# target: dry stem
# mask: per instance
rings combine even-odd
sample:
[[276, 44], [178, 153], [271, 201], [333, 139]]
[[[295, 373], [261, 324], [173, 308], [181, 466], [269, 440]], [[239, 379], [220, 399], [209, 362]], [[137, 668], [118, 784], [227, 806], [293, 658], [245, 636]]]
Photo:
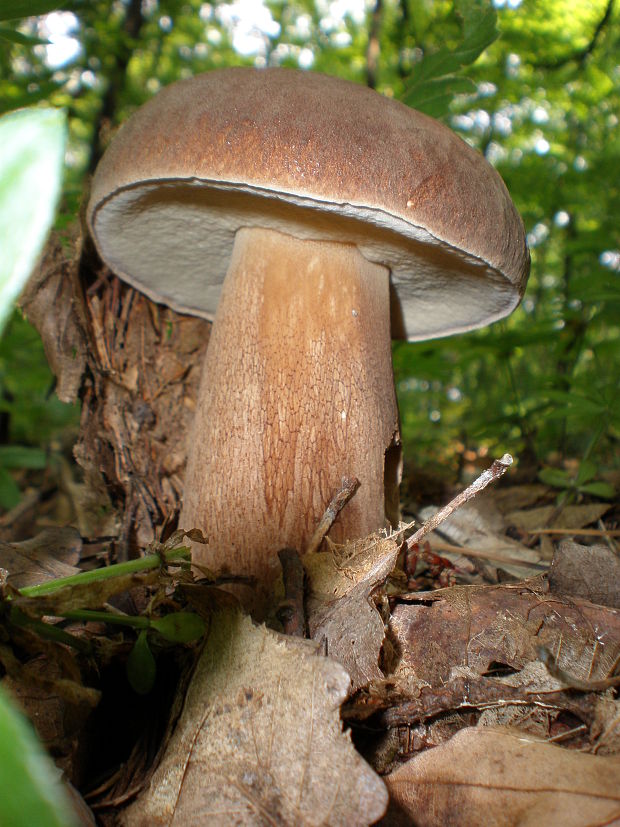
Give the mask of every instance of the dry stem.
[[351, 478], [343, 477], [341, 488], [333, 497], [323, 515], [312, 537], [309, 542], [306, 550], [306, 554], [310, 554], [317, 551], [339, 513], [350, 500], [353, 496], [359, 487], [360, 483], [358, 479], [354, 477]]
[[490, 468], [485, 471], [472, 483], [432, 517], [406, 541], [407, 548], [410, 549], [428, 534], [433, 531], [460, 507], [473, 498], [489, 484], [501, 477], [514, 461], [510, 454], [504, 454], [502, 458], [494, 460]]

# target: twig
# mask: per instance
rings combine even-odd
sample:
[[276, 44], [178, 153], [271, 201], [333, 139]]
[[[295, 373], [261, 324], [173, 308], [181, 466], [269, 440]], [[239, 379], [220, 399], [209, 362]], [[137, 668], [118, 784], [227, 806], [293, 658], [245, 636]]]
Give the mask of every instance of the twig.
[[583, 733], [587, 730], [586, 724], [581, 724], [571, 729], [549, 737], [545, 739], [546, 743], [557, 743], [561, 741], [569, 739], [578, 734]]
[[494, 460], [490, 468], [482, 473], [474, 482], [461, 492], [449, 503], [440, 510], [406, 541], [407, 547], [409, 550], [424, 537], [433, 531], [459, 508], [474, 497], [492, 482], [499, 479], [513, 463], [513, 457], [509, 454], [504, 454], [502, 458]]
[[58, 487], [56, 483], [54, 483], [24, 495], [19, 504], [1, 516], [0, 517], [0, 528], [11, 528], [19, 521], [27, 516], [29, 511], [34, 511], [41, 502], [49, 497]]
[[282, 625], [284, 633], [288, 635], [301, 637], [305, 637], [304, 586], [304, 571], [299, 554], [295, 549], [289, 548], [280, 549], [278, 554], [282, 568], [285, 593], [285, 598], [280, 604], [275, 614]]
[[432, 545], [432, 550], [456, 554], [468, 557], [484, 559], [511, 565], [538, 569], [545, 572], [549, 567], [549, 563], [543, 563], [510, 556], [502, 556], [501, 554], [490, 552], [480, 549], [472, 549], [468, 547], [454, 545], [440, 541], [433, 540]]
[[568, 688], [585, 692], [591, 692], [604, 691], [611, 687], [620, 686], [620, 675], [615, 675], [611, 677], [595, 680], [588, 680], [584, 681], [574, 677], [559, 667], [555, 659], [549, 650], [544, 646], [539, 646], [537, 652], [539, 659], [545, 666], [550, 674]]
[[344, 477], [340, 489], [330, 502], [317, 527], [308, 545], [305, 553], [310, 554], [317, 551], [339, 513], [353, 496], [359, 487], [360, 483], [358, 479], [354, 477], [350, 478]]
[[383, 0], [375, 0], [375, 5], [370, 17], [370, 29], [368, 35], [366, 54], [366, 80], [368, 88], [375, 89], [377, 84], [377, 77], [380, 55], [380, 34], [382, 20]]
[[581, 67], [589, 55], [593, 52], [597, 45], [599, 39], [612, 16], [614, 0], [608, 0], [607, 6], [601, 19], [597, 25], [591, 38], [584, 48], [555, 60], [543, 61], [537, 61], [532, 64], [536, 69], [549, 69], [553, 70], [558, 69], [571, 62], [577, 62]]
[[524, 533], [531, 535], [563, 535], [586, 536], [615, 537], [620, 536], [620, 530], [596, 529], [572, 529], [550, 528], [545, 528], [541, 529], [524, 530]]
[[616, 532], [612, 531], [607, 531], [602, 519], [599, 519], [597, 524], [602, 532], [603, 539], [612, 553], [618, 555], [619, 552], [618, 545], [613, 539], [614, 535], [620, 536], [620, 531]]

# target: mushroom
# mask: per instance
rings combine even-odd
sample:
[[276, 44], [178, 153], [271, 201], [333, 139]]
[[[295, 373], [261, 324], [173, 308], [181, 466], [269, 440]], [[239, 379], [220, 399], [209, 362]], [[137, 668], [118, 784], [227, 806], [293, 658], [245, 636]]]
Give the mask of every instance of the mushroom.
[[285, 69], [234, 68], [214, 71], [172, 84], [136, 112], [113, 139], [96, 171], [86, 217], [99, 253], [115, 273], [155, 301], [214, 321], [197, 396], [195, 420], [189, 443], [181, 526], [202, 529], [210, 543], [196, 548], [196, 560], [212, 569], [255, 576], [265, 596], [277, 569], [277, 551], [285, 546], [303, 549], [344, 476], [359, 478], [361, 487], [331, 529], [336, 540], [359, 538], [397, 519], [397, 492], [400, 479], [399, 423], [391, 361], [391, 337], [415, 341], [472, 330], [508, 315], [520, 301], [530, 267], [522, 222], [499, 175], [480, 155], [439, 122], [361, 86], [331, 77]]

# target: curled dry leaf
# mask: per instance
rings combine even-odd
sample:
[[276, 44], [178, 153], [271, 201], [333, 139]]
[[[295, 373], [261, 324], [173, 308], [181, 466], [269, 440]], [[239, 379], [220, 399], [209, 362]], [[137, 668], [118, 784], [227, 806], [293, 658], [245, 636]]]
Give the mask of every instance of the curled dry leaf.
[[378, 665], [380, 652], [385, 634], [384, 622], [370, 599], [370, 592], [385, 580], [394, 567], [399, 551], [398, 535], [388, 537], [372, 536], [340, 547], [329, 543], [329, 551], [306, 555], [304, 563], [309, 583], [309, 598], [307, 602], [308, 626], [312, 639], [325, 644], [327, 653], [345, 667], [351, 676], [353, 691], [372, 680], [380, 680], [383, 676]]
[[85, 318], [76, 287], [78, 276], [77, 263], [74, 250], [70, 250], [69, 255], [58, 236], [52, 236], [45, 249], [38, 271], [34, 273], [20, 299], [20, 305], [28, 319], [40, 332], [49, 364], [56, 377], [56, 393], [62, 402], [73, 402], [77, 400], [87, 362], [88, 351]]
[[156, 827], [160, 825], [310, 825], [368, 825], [382, 816], [388, 797], [383, 783], [354, 750], [348, 734], [343, 733], [338, 711], [349, 686], [349, 677], [340, 665], [317, 654], [314, 644], [276, 634], [234, 611], [214, 615], [206, 646], [185, 699], [182, 714], [164, 756], [147, 787], [123, 815], [124, 827]]
[[567, 827], [620, 824], [620, 759], [594, 756], [564, 749], [526, 736], [513, 730], [482, 728], [465, 728], [440, 747], [428, 750], [405, 764], [385, 778], [390, 794], [390, 810], [382, 823], [391, 827], [414, 824], [418, 827], [480, 827], [539, 827], [543, 825], [561, 825]]

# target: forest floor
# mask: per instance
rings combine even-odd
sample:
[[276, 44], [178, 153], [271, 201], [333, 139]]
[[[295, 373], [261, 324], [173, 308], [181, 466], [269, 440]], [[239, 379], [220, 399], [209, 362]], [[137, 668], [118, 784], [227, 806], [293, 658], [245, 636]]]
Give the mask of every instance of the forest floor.
[[[4, 682], [17, 696], [67, 780], [83, 794], [81, 823], [120, 824], [192, 823], [195, 814], [235, 813], [236, 824], [370, 824], [384, 815], [381, 824], [445, 824], [457, 811], [459, 825], [479, 824], [481, 806], [500, 824], [516, 824], [522, 815], [546, 823], [587, 824], [619, 817], [620, 704], [616, 696], [620, 653], [620, 505], [593, 501], [558, 505], [556, 492], [539, 483], [511, 483], [509, 473], [483, 490], [467, 486], [438, 525], [437, 511], [452, 498], [441, 478], [425, 473], [403, 481], [403, 529], [341, 547], [326, 539], [310, 554], [284, 561], [284, 584], [271, 623], [279, 632], [252, 623], [209, 578], [196, 579], [175, 550], [185, 539], [178, 531], [146, 550], [160, 555], [154, 568], [138, 572], [115, 571], [118, 537], [85, 537], [76, 526], [88, 524], [80, 475], [68, 459], [50, 470], [21, 472], [22, 502], [0, 518], [0, 567], [6, 571], [2, 587], [21, 611], [21, 620], [5, 615], [0, 658], [6, 674]], [[68, 577], [64, 587], [41, 592], [27, 587]], [[111, 576], [84, 584], [74, 574], [103, 571]], [[186, 623], [189, 615], [203, 619], [198, 626]]]

